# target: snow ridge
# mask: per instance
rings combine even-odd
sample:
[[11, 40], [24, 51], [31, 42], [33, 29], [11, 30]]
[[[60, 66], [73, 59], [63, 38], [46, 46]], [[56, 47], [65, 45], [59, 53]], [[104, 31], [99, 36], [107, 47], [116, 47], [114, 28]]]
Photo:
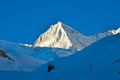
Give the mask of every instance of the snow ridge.
[[115, 35], [120, 33], [120, 28], [116, 29], [118, 30], [109, 30], [105, 32], [99, 33], [91, 36], [92, 42], [91, 43], [95, 42], [105, 37]]

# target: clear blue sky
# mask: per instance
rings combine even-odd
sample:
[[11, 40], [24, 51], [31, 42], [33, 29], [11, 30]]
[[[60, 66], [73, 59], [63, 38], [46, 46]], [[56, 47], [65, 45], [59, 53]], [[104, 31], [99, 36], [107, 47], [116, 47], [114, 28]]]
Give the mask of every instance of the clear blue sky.
[[54, 24], [58, 22], [56, 21], [61, 21], [66, 24], [77, 30], [81, 33], [86, 35], [90, 35], [108, 30], [109, 29], [115, 29], [119, 27], [120, 25], [120, 0], [0, 0], [0, 40], [6, 40], [11, 42], [22, 43], [33, 43], [39, 35], [45, 31], [51, 24]]

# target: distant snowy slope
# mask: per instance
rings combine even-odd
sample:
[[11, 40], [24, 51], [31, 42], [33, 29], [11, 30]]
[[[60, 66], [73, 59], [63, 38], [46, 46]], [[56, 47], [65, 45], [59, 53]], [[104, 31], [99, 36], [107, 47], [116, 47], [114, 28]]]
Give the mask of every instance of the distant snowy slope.
[[4, 41], [0, 41], [0, 56], [1, 54], [0, 59], [0, 70], [2, 70], [3, 72], [3, 70], [18, 71], [32, 71], [43, 64], [47, 63], [43, 60], [35, 58], [31, 56], [28, 56], [24, 54], [23, 53], [24, 50], [17, 44]]
[[[120, 34], [115, 35], [111, 36], [110, 36], [98, 41], [85, 49], [69, 57], [59, 59], [51, 62], [43, 66], [36, 70], [37, 71], [41, 73], [41, 80], [120, 80]], [[47, 66], [52, 65], [49, 67]], [[47, 71], [50, 70], [49, 72]], [[55, 68], [52, 68], [53, 67]]]
[[110, 30], [100, 33], [96, 34], [91, 36], [91, 40], [92, 42], [91, 43], [95, 42], [105, 37], [113, 35], [120, 33], [120, 28], [119, 28], [115, 30]]
[[76, 51], [72, 50], [59, 49], [55, 48], [57, 49], [47, 48], [35, 48], [27, 45], [14, 43], [9, 42], [1, 40], [0, 41], [0, 70], [6, 70], [21, 71], [32, 71], [37, 68], [46, 63], [52, 60], [54, 60], [61, 57], [65, 57], [71, 55]]

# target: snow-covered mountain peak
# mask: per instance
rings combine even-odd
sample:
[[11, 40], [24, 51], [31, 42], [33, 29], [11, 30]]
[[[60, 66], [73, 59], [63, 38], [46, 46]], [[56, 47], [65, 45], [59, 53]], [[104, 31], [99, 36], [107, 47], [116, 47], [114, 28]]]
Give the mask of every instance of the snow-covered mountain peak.
[[35, 41], [34, 46], [35, 47], [47, 47], [56, 48], [71, 49], [79, 50], [83, 49], [94, 42], [95, 42], [105, 37], [113, 35], [120, 33], [120, 28], [119, 28], [116, 30], [111, 30], [97, 34], [94, 35], [89, 37], [81, 34], [77, 31], [73, 29], [67, 25], [59, 21], [57, 21], [59, 22], [55, 24], [50, 26], [50, 28], [45, 32], [39, 36], [39, 38]]
[[[67, 25], [63, 23], [60, 21], [59, 21], [55, 24], [50, 26], [50, 29], [51, 27], [53, 31], [53, 28], [60, 29], [62, 29], [66, 31], [70, 29], [72, 30], [74, 29], [72, 29]], [[75, 29], [74, 31], [76, 32]]]
[[53, 25], [51, 25], [49, 29], [45, 32], [39, 36], [39, 38], [35, 41], [34, 46], [35, 47], [48, 47], [57, 48], [72, 49], [70, 48], [75, 49], [82, 49], [90, 42], [88, 38], [90, 38], [81, 34], [75, 30], [66, 25], [59, 21], [57, 24]]
[[54, 29], [58, 29], [56, 30], [60, 29], [64, 29], [62, 28], [66, 27], [66, 25], [59, 21], [55, 24], [50, 26], [51, 27], [47, 30], [51, 29], [53, 31]]
[[57, 25], [60, 26], [64, 23], [60, 22], [62, 21], [58, 21]]

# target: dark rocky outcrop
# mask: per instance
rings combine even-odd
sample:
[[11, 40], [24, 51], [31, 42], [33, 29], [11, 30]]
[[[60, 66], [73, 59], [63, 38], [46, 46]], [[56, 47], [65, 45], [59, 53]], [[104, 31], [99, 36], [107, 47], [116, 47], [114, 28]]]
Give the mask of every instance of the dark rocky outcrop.
[[47, 70], [48, 73], [53, 70], [54, 70], [55, 66], [51, 64], [49, 64], [48, 67], [48, 72]]
[[9, 60], [13, 61], [14, 63], [15, 61], [15, 60], [9, 56], [7, 54], [4, 50], [0, 49], [0, 56], [8, 59]]

